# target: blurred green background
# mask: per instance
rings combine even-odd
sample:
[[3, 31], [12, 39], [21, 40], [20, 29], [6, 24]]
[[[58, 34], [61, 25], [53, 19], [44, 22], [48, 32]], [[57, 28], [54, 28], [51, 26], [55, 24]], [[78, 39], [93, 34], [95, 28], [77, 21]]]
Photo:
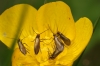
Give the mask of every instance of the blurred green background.
[[[88, 17], [92, 22], [94, 26], [94, 30], [93, 35], [88, 45], [80, 57], [74, 62], [73, 66], [100, 66], [100, 17], [99, 19], [100, 15], [100, 0], [61, 0], [63, 1], [69, 5], [71, 9], [75, 22], [76, 21], [81, 17]], [[56, 0], [0, 0], [0, 14], [1, 14], [8, 8], [9, 8], [14, 5], [17, 4], [23, 3], [32, 5], [34, 7], [37, 9], [46, 2], [46, 3], [49, 2], [58, 1]], [[7, 57], [6, 52], [10, 51], [9, 50], [0, 40], [0, 66], [4, 66], [2, 65], [4, 64]]]

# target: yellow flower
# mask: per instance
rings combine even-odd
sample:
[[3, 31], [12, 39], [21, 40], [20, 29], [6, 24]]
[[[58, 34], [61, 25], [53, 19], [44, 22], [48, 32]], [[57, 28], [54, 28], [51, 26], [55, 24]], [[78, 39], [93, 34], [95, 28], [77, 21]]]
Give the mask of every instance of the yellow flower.
[[[74, 20], [72, 16], [71, 11], [68, 5], [65, 3], [61, 1], [55, 1], [57, 2], [53, 2], [45, 4], [42, 6], [37, 10], [31, 6], [27, 4], [19, 4], [12, 7], [8, 9], [3, 13], [1, 14], [0, 19], [0, 40], [6, 44], [9, 48], [11, 47], [11, 43], [14, 37], [18, 26], [20, 22], [21, 16], [22, 11], [23, 13], [23, 7], [25, 12], [25, 13], [23, 21], [25, 21], [24, 22], [21, 28], [22, 30], [19, 31], [19, 36], [21, 40], [27, 51], [27, 54], [24, 55], [20, 50], [18, 46], [18, 45], [17, 41], [16, 44], [12, 58], [12, 66], [72, 66], [73, 62], [78, 58], [87, 45], [92, 35], [93, 29], [92, 23], [87, 17], [83, 17], [81, 18], [76, 22], [74, 22]], [[56, 34], [58, 31], [62, 33], [65, 36], [70, 39], [71, 43], [69, 46], [63, 43], [64, 45], [64, 50], [53, 59], [50, 59], [50, 57], [53, 53], [55, 50], [55, 43], [53, 34]], [[40, 49], [38, 54], [35, 54], [34, 51], [34, 45], [35, 37], [38, 35], [36, 34], [40, 34]]]

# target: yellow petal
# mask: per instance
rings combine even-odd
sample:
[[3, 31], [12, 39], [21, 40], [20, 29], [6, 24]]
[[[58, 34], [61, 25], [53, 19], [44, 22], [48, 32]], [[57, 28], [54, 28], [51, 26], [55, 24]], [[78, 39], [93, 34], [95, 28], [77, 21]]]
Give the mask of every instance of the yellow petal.
[[[56, 1], [58, 2], [54, 2], [48, 3], [40, 7], [37, 13], [37, 19], [36, 17], [38, 29], [39, 33], [40, 33], [44, 31], [49, 28], [51, 31], [49, 31], [49, 30], [42, 34], [41, 37], [47, 39], [44, 37], [48, 37], [50, 38], [54, 36], [52, 35], [53, 33], [56, 34], [57, 32], [58, 31], [62, 33], [72, 41], [74, 40], [75, 34], [75, 26], [74, 21], [72, 16], [71, 11], [68, 5], [61, 1]], [[55, 45], [53, 40], [52, 42], [53, 39], [49, 40], [48, 39], [48, 42], [45, 42], [45, 44], [42, 42], [41, 43], [41, 49], [42, 55], [40, 54], [38, 54], [38, 58], [37, 60], [42, 64], [45, 59], [49, 59], [49, 57], [48, 52], [50, 51], [46, 51], [49, 49], [52, 54], [54, 50], [53, 47]], [[61, 62], [60, 64], [59, 60], [60, 57], [61, 59], [61, 57], [66, 55], [67, 53], [67, 48], [65, 47], [64, 51], [58, 56], [56, 60], [51, 61], [50, 60], [48, 64], [47, 62], [47, 65], [51, 65], [53, 64], [55, 66], [61, 64], [62, 65], [67, 65], [62, 63], [64, 62]], [[46, 43], [48, 44], [47, 46]], [[43, 58], [43, 62], [42, 60]]]
[[75, 23], [76, 29], [76, 37], [74, 41], [72, 43], [68, 48], [68, 50], [67, 55], [61, 58], [59, 62], [61, 63], [62, 61], [63, 64], [67, 64], [68, 63], [69, 64], [72, 60], [74, 62], [80, 55], [87, 45], [92, 35], [93, 30], [93, 26], [92, 23], [88, 18], [84, 17], [82, 18], [81, 18]]
[[[37, 10], [31, 6], [27, 4], [19, 4], [17, 5], [16, 5], [10, 8], [3, 12], [0, 16], [0, 40], [9, 47], [11, 46], [11, 43], [12, 41], [15, 37], [16, 32], [18, 28], [20, 22], [21, 23], [23, 20], [24, 22], [23, 27], [21, 31], [25, 33], [22, 33], [24, 37], [28, 35], [31, 31], [30, 29], [32, 29], [32, 27], [34, 24], [35, 22], [36, 24], [35, 19]], [[19, 33], [21, 33], [20, 31]]]
[[75, 55], [74, 54], [75, 60], [79, 57], [82, 52], [86, 47], [87, 46], [90, 39], [92, 35], [93, 31], [93, 27], [92, 23], [88, 18], [84, 17], [82, 18], [81, 18], [77, 21], [75, 25], [76, 27], [76, 37], [73, 44], [73, 48], [76, 48], [72, 50], [74, 51], [73, 52]]
[[[42, 38], [46, 39], [46, 37], [49, 37], [50, 38], [54, 36], [52, 35], [53, 33], [56, 34], [57, 32], [58, 31], [62, 33], [72, 41], [74, 40], [75, 34], [75, 26], [74, 21], [72, 16], [71, 11], [68, 5], [61, 1], [56, 1], [58, 2], [54, 2], [48, 3], [40, 7], [37, 13], [37, 16], [36, 21], [37, 19], [37, 24], [38, 28], [37, 29], [39, 32], [40, 33], [44, 31], [49, 28], [49, 30], [42, 34], [41, 37]], [[55, 45], [54, 42], [53, 40], [52, 42], [53, 39], [50, 40], [43, 41], [45, 42], [45, 45], [42, 41], [41, 44], [41, 50], [42, 54], [39, 54], [37, 55], [38, 59], [37, 57], [38, 63], [39, 61], [41, 65], [42, 64], [44, 63], [44, 65], [51, 65], [53, 64], [55, 66], [61, 64], [62, 65], [67, 65], [62, 63], [64, 62], [62, 62], [60, 63], [59, 61], [59, 57], [60, 58], [66, 55], [67, 54], [67, 50], [69, 50], [65, 47], [64, 51], [57, 57], [58, 58], [52, 61], [49, 61], [49, 63], [45, 63], [46, 60], [49, 60], [49, 56], [48, 52], [49, 54], [48, 48], [52, 54], [54, 50], [53, 46]], [[71, 62], [70, 64], [72, 64]]]
[[[59, 31], [62, 33], [71, 40], [73, 40], [75, 36], [75, 28], [74, 21], [72, 16], [71, 11], [68, 5], [65, 3], [61, 1], [55, 1], [57, 2], [53, 2], [45, 4], [39, 8], [37, 15], [37, 17], [38, 27], [42, 27], [37, 29], [41, 32], [42, 32], [42, 31], [47, 29], [50, 28], [53, 32], [54, 33], [58, 33], [56, 32]], [[52, 33], [50, 34], [50, 32], [48, 32], [49, 35], [47, 36], [51, 35]]]

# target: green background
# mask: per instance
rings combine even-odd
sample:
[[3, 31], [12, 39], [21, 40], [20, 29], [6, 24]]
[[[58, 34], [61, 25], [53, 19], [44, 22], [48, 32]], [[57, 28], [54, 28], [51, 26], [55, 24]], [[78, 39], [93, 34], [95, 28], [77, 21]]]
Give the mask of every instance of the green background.
[[[73, 66], [100, 66], [100, 17], [99, 19], [100, 15], [100, 0], [61, 0], [63, 1], [69, 5], [71, 9], [75, 22], [76, 21], [81, 17], [88, 17], [92, 22], [94, 26], [93, 36], [92, 37], [88, 45], [80, 57], [74, 62]], [[16, 4], [21, 4], [19, 3], [23, 4], [22, 3], [26, 4], [30, 4], [31, 5], [37, 9], [46, 2], [46, 3], [49, 2], [58, 1], [56, 0], [0, 0], [0, 14], [2, 14], [6, 9], [11, 7], [12, 6]], [[4, 66], [6, 62], [5, 62], [7, 59], [8, 58], [7, 53], [9, 50], [0, 40], [0, 66]]]

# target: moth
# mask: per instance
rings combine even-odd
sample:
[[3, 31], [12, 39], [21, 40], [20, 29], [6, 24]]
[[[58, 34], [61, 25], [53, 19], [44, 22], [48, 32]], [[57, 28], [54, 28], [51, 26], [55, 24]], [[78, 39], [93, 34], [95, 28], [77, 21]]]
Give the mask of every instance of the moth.
[[34, 51], [36, 55], [37, 55], [40, 49], [40, 34], [41, 34], [48, 30], [48, 29], [44, 31], [39, 34], [34, 31], [34, 28], [33, 31], [37, 34], [35, 39], [34, 46]]
[[[54, 37], [55, 46], [57, 47], [55, 49], [52, 55], [50, 56], [50, 59], [55, 59], [64, 50], [64, 45], [60, 38], [59, 38], [58, 34], [54, 34], [53, 31], [50, 29], [50, 27], [49, 28], [53, 34]], [[49, 25], [48, 25], [49, 26]]]
[[18, 45], [21, 52], [25, 55], [27, 54], [27, 51], [25, 47], [20, 39], [18, 39]]
[[54, 35], [54, 39], [56, 46], [55, 50], [51, 56], [50, 57], [51, 59], [55, 59], [64, 49], [64, 44], [63, 43], [55, 33]]
[[71, 43], [70, 39], [65, 36], [60, 32], [58, 31], [57, 33], [64, 42], [65, 44], [69, 46]]

